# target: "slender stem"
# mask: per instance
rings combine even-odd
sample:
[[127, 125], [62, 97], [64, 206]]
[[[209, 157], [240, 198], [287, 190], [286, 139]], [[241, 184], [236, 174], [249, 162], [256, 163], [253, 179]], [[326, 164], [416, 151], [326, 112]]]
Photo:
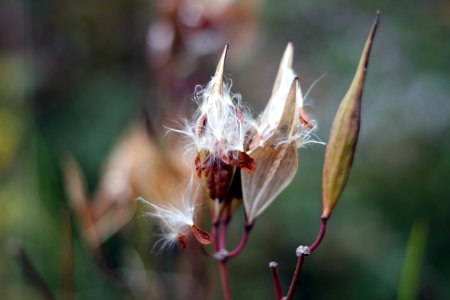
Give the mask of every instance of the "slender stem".
[[19, 242], [14, 241], [12, 245], [12, 253], [18, 261], [21, 267], [26, 279], [28, 279], [30, 283], [34, 286], [41, 295], [43, 299], [50, 300], [54, 300], [55, 298], [51, 291], [44, 280], [41, 275], [35, 267], [29, 256], [27, 252]]
[[305, 257], [304, 255], [300, 255], [298, 258], [298, 259], [294, 275], [287, 295], [285, 299], [287, 300], [291, 300], [294, 295], [297, 283], [300, 277], [301, 272], [303, 264]]
[[62, 264], [63, 268], [62, 270], [64, 286], [64, 291], [65, 299], [70, 300], [74, 300], [74, 269], [73, 246], [73, 234], [72, 230], [73, 224], [73, 217], [69, 210], [64, 214], [65, 218], [65, 242], [63, 246], [63, 260]]
[[215, 254], [224, 254], [224, 256], [219, 255], [220, 273], [222, 286], [225, 300], [231, 300], [232, 298], [227, 267], [227, 263], [228, 259], [236, 256], [244, 249], [249, 237], [249, 232], [252, 226], [245, 225], [244, 235], [240, 244], [236, 249], [227, 254], [226, 249], [226, 239], [228, 228], [229, 223], [231, 219], [231, 216], [228, 211], [226, 211], [219, 225], [219, 221], [213, 222], [213, 232], [215, 240]]
[[219, 231], [220, 223], [218, 218], [215, 218], [212, 223], [212, 227], [211, 234], [213, 238], [214, 242], [214, 252], [216, 253], [218, 252], [220, 248], [220, 244], [218, 235]]
[[316, 249], [320, 244], [325, 234], [326, 230], [327, 220], [329, 219], [325, 218], [322, 218], [321, 221], [321, 227], [318, 235], [316, 238], [316, 239], [310, 247], [310, 249], [311, 253], [315, 251]]
[[229, 222], [230, 224], [231, 217], [228, 211], [227, 209], [222, 219], [222, 222], [219, 235], [219, 250], [226, 249], [226, 241], [228, 228]]
[[278, 263], [274, 262], [270, 262], [269, 265], [270, 268], [272, 273], [277, 300], [281, 300], [283, 296], [282, 292], [281, 285], [278, 272]]
[[300, 277], [300, 275], [302, 268], [306, 255], [309, 255], [317, 249], [324, 237], [326, 230], [326, 226], [328, 218], [322, 218], [321, 221], [321, 227], [318, 235], [313, 243], [309, 248], [310, 252], [309, 254], [301, 254], [299, 255], [294, 275], [292, 279], [290, 287], [288, 293], [286, 297], [286, 300], [291, 300], [294, 295], [296, 287], [297, 284]]
[[225, 300], [232, 300], [230, 285], [229, 280], [226, 260], [223, 260], [219, 262], [220, 266], [220, 273], [222, 286]]
[[245, 247], [247, 243], [249, 238], [249, 234], [252, 228], [252, 225], [246, 225], [242, 239], [240, 243], [233, 251], [229, 252], [226, 258], [227, 259], [233, 258], [234, 257], [240, 254]]

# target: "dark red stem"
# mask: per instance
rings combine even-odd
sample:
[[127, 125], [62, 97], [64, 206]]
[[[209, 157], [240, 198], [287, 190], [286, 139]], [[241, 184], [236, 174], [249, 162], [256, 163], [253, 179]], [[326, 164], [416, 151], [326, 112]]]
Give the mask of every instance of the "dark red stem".
[[219, 243], [219, 249], [221, 250], [226, 248], [226, 242], [228, 227], [231, 217], [227, 210], [224, 215], [222, 219], [221, 228], [220, 226]]
[[276, 262], [272, 262], [268, 264], [271, 270], [274, 283], [275, 290], [276, 294], [277, 300], [281, 300], [283, 296], [280, 281], [278, 271], [278, 265]]
[[236, 256], [240, 254], [245, 247], [247, 243], [249, 238], [249, 234], [252, 228], [252, 225], [246, 225], [242, 239], [240, 243], [233, 251], [229, 252], [226, 258], [227, 260]]
[[220, 244], [218, 235], [219, 231], [220, 223], [218, 218], [215, 218], [212, 223], [212, 227], [211, 234], [213, 238], [214, 248], [214, 252], [216, 253], [218, 252], [220, 248]]
[[41, 275], [35, 267], [28, 254], [19, 242], [14, 241], [12, 245], [12, 253], [18, 261], [25, 277], [29, 281], [31, 285], [35, 287], [40, 294], [42, 298], [48, 300], [52, 300], [56, 299], [49, 288]]
[[223, 260], [219, 262], [220, 266], [220, 269], [221, 281], [224, 294], [224, 299], [227, 300], [232, 300], [231, 291], [229, 281], [227, 266], [227, 262], [224, 260]]
[[311, 253], [315, 251], [316, 249], [320, 244], [325, 234], [326, 230], [327, 218], [322, 218], [321, 221], [321, 227], [318, 235], [316, 238], [316, 239], [310, 247], [310, 249]]
[[287, 295], [285, 299], [287, 300], [291, 300], [294, 295], [296, 288], [297, 283], [300, 277], [301, 272], [305, 256], [301, 255], [298, 258], [298, 259], [294, 275]]

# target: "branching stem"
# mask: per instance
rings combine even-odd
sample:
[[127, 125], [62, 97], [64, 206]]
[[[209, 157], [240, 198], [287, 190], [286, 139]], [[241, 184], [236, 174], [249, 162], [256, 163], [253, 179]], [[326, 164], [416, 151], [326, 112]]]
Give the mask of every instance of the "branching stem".
[[229, 252], [226, 258], [227, 260], [232, 258], [240, 254], [244, 249], [248, 241], [250, 232], [252, 228], [252, 225], [246, 225], [244, 231], [244, 233], [242, 239], [240, 243], [233, 251]]
[[[302, 268], [306, 255], [304, 254], [300, 254], [297, 263], [294, 275], [292, 279], [290, 287], [287, 295], [285, 298], [286, 300], [290, 300], [293, 298], [298, 281], [299, 280]], [[326, 231], [327, 220], [329, 220], [326, 218], [322, 218], [321, 223], [321, 227], [319, 233], [316, 238], [312, 245], [309, 247], [310, 253], [307, 255], [309, 255], [314, 251], [315, 251], [322, 241]]]
[[225, 211], [225, 213], [221, 220], [217, 218], [213, 222], [212, 234], [214, 239], [214, 247], [215, 253], [214, 257], [219, 260], [220, 273], [222, 286], [225, 300], [230, 300], [232, 299], [230, 286], [227, 265], [228, 260], [240, 254], [245, 247], [247, 243], [252, 225], [246, 225], [241, 242], [234, 250], [228, 253], [226, 249], [226, 238], [229, 224], [231, 217], [229, 213]]

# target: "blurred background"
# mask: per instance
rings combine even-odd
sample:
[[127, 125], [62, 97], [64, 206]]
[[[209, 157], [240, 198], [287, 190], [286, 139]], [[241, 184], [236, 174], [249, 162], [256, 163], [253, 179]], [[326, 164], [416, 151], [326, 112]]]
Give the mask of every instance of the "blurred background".
[[[350, 83], [377, 8], [382, 11], [382, 20], [373, 49], [364, 94], [362, 128], [354, 166], [347, 188], [328, 225], [328, 232], [320, 248], [305, 263], [295, 299], [450, 299], [450, 239], [447, 230], [450, 214], [450, 9], [449, 1], [402, 1], [224, 0], [174, 0], [166, 1], [134, 0], [94, 1], [77, 0], [2, 0], [0, 10], [0, 299], [222, 299], [217, 265], [194, 246], [183, 252], [175, 248], [157, 255], [151, 251], [158, 231], [152, 221], [143, 216], [146, 209], [133, 200], [138, 196], [161, 203], [189, 176], [189, 168], [180, 162], [182, 147], [165, 129], [190, 116], [194, 108], [191, 98], [196, 84], [205, 84], [213, 73], [224, 43], [231, 43], [225, 71], [233, 78], [233, 88], [256, 113], [262, 110], [269, 96], [281, 56], [288, 41], [295, 45], [295, 65], [304, 93], [320, 77], [324, 76], [308, 93], [308, 111], [319, 124], [318, 137], [326, 141], [334, 113]], [[278, 261], [283, 288], [287, 290], [296, 262], [295, 247], [312, 243], [319, 229], [321, 208], [321, 174], [325, 146], [313, 145], [299, 151], [300, 171], [292, 183], [257, 221], [245, 251], [230, 263], [231, 285], [235, 299], [275, 299], [268, 262]], [[232, 222], [229, 245], [238, 244], [242, 231], [242, 212]]]

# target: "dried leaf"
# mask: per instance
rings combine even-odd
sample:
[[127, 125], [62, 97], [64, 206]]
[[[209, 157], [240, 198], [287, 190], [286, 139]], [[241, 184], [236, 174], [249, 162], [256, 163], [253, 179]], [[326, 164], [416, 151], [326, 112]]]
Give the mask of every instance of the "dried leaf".
[[367, 39], [355, 76], [349, 89], [341, 102], [332, 125], [325, 156], [323, 175], [323, 205], [322, 218], [329, 218], [346, 185], [350, 172], [354, 156], [359, 134], [361, 113], [361, 102], [366, 72], [372, 44], [379, 22], [379, 12], [374, 23]]
[[[84, 176], [77, 162], [71, 155], [67, 155], [63, 162], [63, 166], [65, 179], [65, 186], [66, 192], [71, 208], [75, 213], [78, 220], [82, 228], [82, 232], [88, 244], [91, 248], [95, 248], [100, 244], [102, 240], [95, 222], [95, 216], [89, 204], [86, 194], [86, 185]], [[90, 228], [90, 230], [86, 229]]]

